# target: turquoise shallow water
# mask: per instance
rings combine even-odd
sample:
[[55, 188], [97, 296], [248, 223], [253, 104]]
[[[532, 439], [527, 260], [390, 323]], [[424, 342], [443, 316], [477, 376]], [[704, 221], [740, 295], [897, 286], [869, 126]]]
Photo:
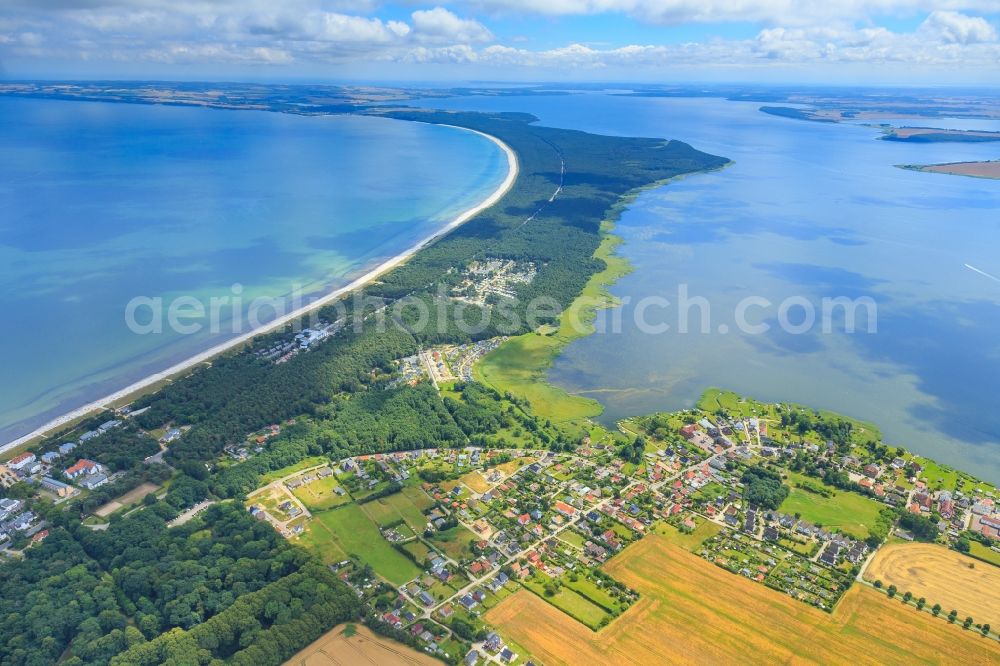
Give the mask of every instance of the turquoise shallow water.
[[173, 298], [190, 295], [206, 304], [212, 296], [233, 296], [232, 285], [240, 283], [245, 304], [257, 296], [284, 298], [297, 288], [314, 293], [344, 284], [365, 269], [408, 248], [493, 192], [507, 174], [506, 157], [490, 140], [456, 129], [365, 117], [303, 117], [277, 113], [5, 98], [0, 100], [0, 422], [0, 443], [13, 438], [50, 418], [102, 396], [223, 340], [227, 335], [133, 334], [125, 324], [125, 305], [136, 296]]
[[[550, 376], [555, 383], [603, 402], [607, 423], [626, 416], [690, 406], [705, 388], [718, 385], [772, 401], [790, 400], [843, 412], [879, 424], [888, 440], [1000, 483], [1000, 413], [995, 406], [1000, 387], [1000, 213], [1000, 181], [904, 171], [892, 165], [1000, 158], [1000, 144], [913, 144], [879, 141], [876, 129], [791, 120], [760, 113], [758, 104], [709, 99], [658, 99], [591, 94], [577, 96], [429, 99], [426, 105], [465, 109], [528, 111], [544, 124], [610, 134], [678, 138], [704, 151], [734, 159], [736, 164], [720, 172], [694, 176], [643, 194], [623, 215], [616, 231], [626, 240], [620, 251], [636, 269], [611, 290], [631, 304], [607, 313], [606, 322], [621, 317], [621, 332], [605, 330], [574, 343], [557, 361]], [[777, 305], [790, 297], [803, 298], [820, 311], [822, 297], [872, 298], [877, 305], [877, 332], [848, 334], [835, 317], [831, 334], [817, 326], [803, 334], [788, 334], [776, 325]], [[689, 311], [697, 326], [679, 334], [678, 287], [710, 303], [710, 327], [701, 333], [699, 309]], [[741, 334], [734, 323], [736, 305], [746, 297], [765, 297], [774, 307], [752, 310], [751, 323], [771, 323], [767, 334]], [[653, 334], [635, 324], [636, 303], [649, 296], [666, 297], [673, 305], [647, 309], [649, 323], [673, 325], [669, 332]], [[899, 124], [994, 128], [994, 123], [944, 119]]]

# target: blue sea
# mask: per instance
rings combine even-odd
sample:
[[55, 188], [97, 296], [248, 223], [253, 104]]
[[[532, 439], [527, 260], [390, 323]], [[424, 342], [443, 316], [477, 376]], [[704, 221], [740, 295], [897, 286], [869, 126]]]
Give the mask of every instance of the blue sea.
[[51, 418], [103, 396], [232, 336], [232, 332], [135, 335], [125, 323], [126, 305], [135, 298], [161, 299], [165, 305], [187, 296], [207, 305], [212, 297], [286, 298], [296, 290], [315, 294], [345, 284], [378, 262], [405, 250], [490, 194], [507, 175], [504, 153], [488, 139], [458, 129], [366, 117], [307, 117], [276, 113], [32, 99], [2, 98], [0, 102], [0, 401], [0, 444], [25, 433]]
[[[421, 104], [455, 109], [528, 111], [543, 124], [609, 134], [675, 138], [736, 162], [720, 172], [693, 176], [645, 193], [623, 214], [616, 231], [626, 240], [620, 251], [636, 268], [610, 291], [631, 303], [606, 314], [605, 321], [622, 320], [620, 333], [610, 323], [603, 331], [574, 343], [556, 362], [549, 379], [574, 392], [600, 400], [606, 424], [627, 416], [691, 406], [706, 387], [725, 387], [769, 401], [794, 401], [845, 413], [879, 425], [888, 441], [1000, 483], [1000, 341], [1000, 181], [907, 171], [893, 165], [1000, 159], [1000, 144], [911, 144], [878, 140], [879, 130], [854, 124], [823, 124], [776, 117], [759, 112], [760, 104], [712, 99], [643, 98], [591, 93], [579, 96], [430, 99]], [[836, 317], [828, 334], [818, 323], [804, 334], [787, 333], [777, 324], [779, 303], [807, 301], [819, 312], [824, 297], [871, 298], [877, 304], [877, 331], [870, 333], [862, 320], [852, 335]], [[711, 326], [702, 333], [699, 309], [688, 311], [698, 326], [679, 333], [678, 288], [710, 303]], [[744, 334], [734, 324], [735, 307], [746, 298], [765, 298], [773, 307], [751, 309], [755, 322], [772, 324], [765, 334]], [[672, 306], [647, 308], [653, 323], [673, 325], [666, 333], [643, 332], [635, 322], [635, 304], [650, 296], [668, 299]], [[896, 125], [999, 129], [997, 121], [899, 119]], [[788, 318], [793, 325], [803, 322], [804, 310], [790, 308]]]

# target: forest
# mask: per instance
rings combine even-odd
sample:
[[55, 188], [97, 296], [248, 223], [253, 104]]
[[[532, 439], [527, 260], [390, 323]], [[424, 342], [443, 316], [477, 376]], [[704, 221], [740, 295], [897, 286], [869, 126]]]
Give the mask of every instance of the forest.
[[355, 595], [301, 549], [288, 544], [270, 526], [252, 519], [239, 504], [219, 504], [183, 526], [168, 528], [166, 521], [178, 512], [164, 501], [149, 508], [113, 522], [106, 531], [92, 530], [70, 521], [55, 527], [41, 544], [28, 550], [24, 559], [0, 566], [0, 663], [16, 665], [51, 664], [69, 648], [71, 654], [62, 664], [155, 663], [206, 664], [214, 658], [228, 659], [235, 663], [278, 664], [333, 625], [360, 612]]

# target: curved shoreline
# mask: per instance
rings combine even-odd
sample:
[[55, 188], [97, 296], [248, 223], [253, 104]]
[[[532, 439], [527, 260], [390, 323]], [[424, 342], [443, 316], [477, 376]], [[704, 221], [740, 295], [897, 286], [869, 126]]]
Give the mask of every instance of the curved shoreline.
[[490, 140], [504, 152], [507, 158], [508, 172], [501, 184], [484, 200], [460, 214], [446, 225], [409, 248], [376, 266], [348, 284], [330, 292], [302, 307], [260, 327], [214, 346], [187, 359], [146, 377], [104, 397], [86, 404], [51, 420], [30, 432], [0, 446], [0, 454], [40, 437], [75, 420], [106, 407], [110, 404], [142, 390], [213, 358], [260, 335], [281, 327], [310, 311], [328, 304], [364, 286], [398, 266], [426, 247], [499, 201], [512, 187], [519, 172], [517, 156], [509, 146], [496, 137], [476, 130], [452, 125], [438, 124], [443, 127], [448, 127], [474, 133]]

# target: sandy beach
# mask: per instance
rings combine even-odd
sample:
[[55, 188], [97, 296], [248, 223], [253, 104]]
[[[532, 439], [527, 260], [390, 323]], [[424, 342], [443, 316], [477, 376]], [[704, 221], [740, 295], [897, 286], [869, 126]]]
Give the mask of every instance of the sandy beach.
[[214, 346], [170, 367], [146, 377], [100, 399], [91, 402], [54, 419], [29, 433], [3, 444], [0, 448], [0, 454], [46, 434], [67, 424], [191, 368], [246, 342], [256, 336], [284, 326], [312, 310], [325, 306], [366, 285], [403, 263], [423, 248], [450, 232], [500, 200], [512, 186], [518, 174], [518, 163], [516, 155], [510, 147], [495, 137], [475, 130], [449, 125], [444, 126], [474, 133], [487, 138], [503, 150], [507, 158], [508, 172], [501, 184], [485, 199], [473, 207], [463, 212], [443, 227], [406, 250], [371, 269], [345, 286], [335, 289], [310, 303], [263, 326]]

